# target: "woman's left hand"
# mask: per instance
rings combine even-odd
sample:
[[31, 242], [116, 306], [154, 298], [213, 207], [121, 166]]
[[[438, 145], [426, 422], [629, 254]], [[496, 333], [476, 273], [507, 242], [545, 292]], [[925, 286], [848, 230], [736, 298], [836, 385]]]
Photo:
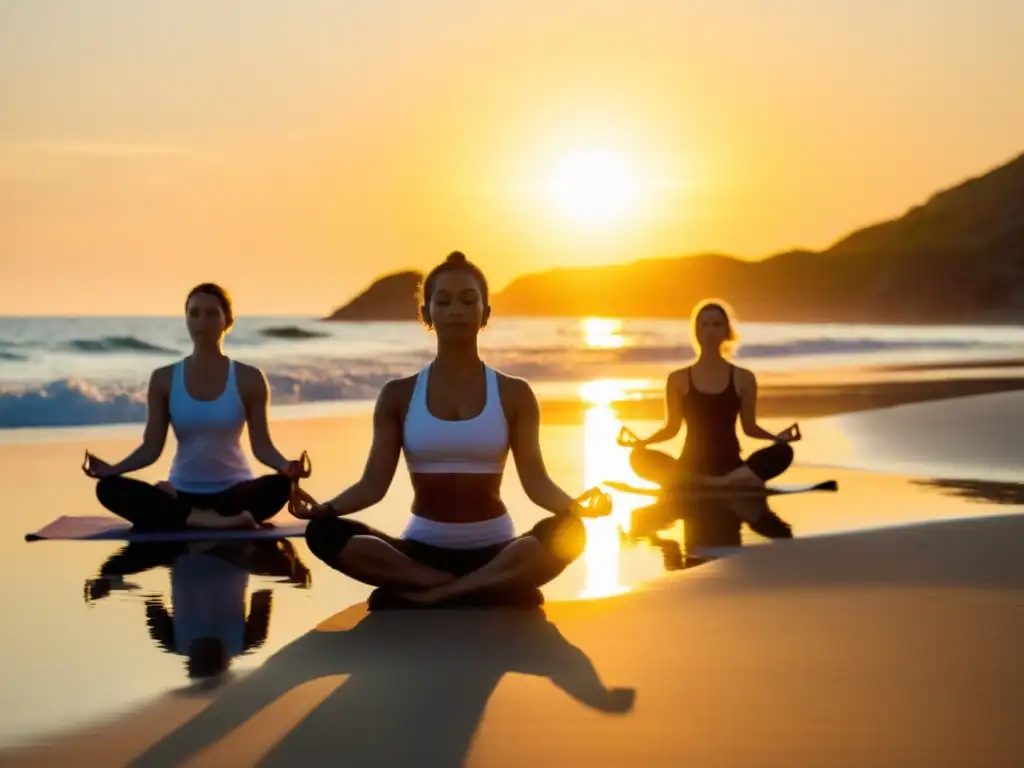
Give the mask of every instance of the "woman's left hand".
[[577, 516], [583, 518], [598, 518], [608, 516], [612, 511], [612, 504], [611, 497], [599, 488], [595, 487], [586, 491], [574, 500], [571, 510]]
[[775, 436], [776, 441], [787, 443], [799, 441], [802, 436], [798, 423], [794, 423]]
[[307, 478], [311, 475], [312, 470], [311, 461], [306, 451], [303, 451], [299, 459], [291, 461], [278, 471], [287, 476], [293, 480], [297, 480]]

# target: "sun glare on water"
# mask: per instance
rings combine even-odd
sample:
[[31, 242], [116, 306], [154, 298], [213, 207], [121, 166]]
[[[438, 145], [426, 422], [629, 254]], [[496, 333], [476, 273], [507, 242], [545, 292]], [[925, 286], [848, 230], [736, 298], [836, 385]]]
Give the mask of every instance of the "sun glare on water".
[[636, 173], [624, 157], [616, 153], [602, 150], [578, 150], [562, 157], [554, 166], [549, 185], [552, 200], [561, 212], [575, 221], [589, 225], [603, 224], [620, 219], [629, 213], [638, 195], [639, 187]]
[[[584, 419], [584, 487], [595, 487], [608, 480], [630, 478], [633, 474], [629, 464], [629, 453], [615, 442], [621, 425], [612, 406], [614, 401], [628, 398], [630, 387], [639, 382], [606, 379], [589, 381], [581, 385], [579, 391], [581, 397], [588, 406]], [[611, 491], [614, 507], [613, 514], [606, 518], [586, 520], [587, 544], [583, 557], [586, 575], [580, 597], [588, 598], [607, 597], [627, 591], [628, 587], [622, 583], [620, 572], [620, 529], [629, 530], [632, 509], [643, 503], [640, 497]]]
[[581, 321], [581, 325], [585, 341], [588, 347], [595, 348], [620, 348], [624, 346], [624, 340], [621, 334], [622, 328], [622, 321], [618, 319], [589, 317]]

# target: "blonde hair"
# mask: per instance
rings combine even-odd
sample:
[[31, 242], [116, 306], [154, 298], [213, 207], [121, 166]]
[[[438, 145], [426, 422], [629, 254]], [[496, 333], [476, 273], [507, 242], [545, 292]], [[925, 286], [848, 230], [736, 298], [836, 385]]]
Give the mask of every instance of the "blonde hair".
[[729, 304], [722, 299], [704, 299], [696, 304], [691, 314], [690, 325], [691, 342], [695, 351], [699, 354], [701, 350], [698, 334], [698, 320], [701, 313], [706, 310], [714, 310], [720, 312], [724, 318], [726, 327], [726, 336], [721, 349], [723, 356], [730, 357], [734, 354], [738, 346], [738, 335], [735, 329], [735, 313]]

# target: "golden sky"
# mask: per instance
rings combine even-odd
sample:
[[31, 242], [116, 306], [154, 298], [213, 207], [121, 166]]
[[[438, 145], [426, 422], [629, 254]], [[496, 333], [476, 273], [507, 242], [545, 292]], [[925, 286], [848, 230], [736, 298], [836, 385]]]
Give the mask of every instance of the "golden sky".
[[860, 225], [900, 214], [938, 189], [996, 166], [1024, 150], [1024, 70], [1014, 49], [1024, 28], [1024, 3], [1017, 0], [382, 0], [371, 3], [349, 0], [180, 0], [176, 2], [4, 0], [0, 11], [0, 314], [176, 314], [188, 287], [205, 279], [224, 282], [244, 313], [324, 314], [385, 270], [428, 267], [456, 247], [482, 265], [498, 288], [517, 274], [557, 265], [592, 264], [712, 250], [755, 259], [791, 247], [821, 248]]

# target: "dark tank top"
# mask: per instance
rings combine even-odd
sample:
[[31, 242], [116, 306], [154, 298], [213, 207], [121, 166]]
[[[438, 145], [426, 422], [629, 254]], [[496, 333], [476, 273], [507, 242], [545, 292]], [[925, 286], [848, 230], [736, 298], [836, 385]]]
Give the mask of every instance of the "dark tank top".
[[683, 400], [683, 413], [686, 424], [686, 433], [681, 460], [689, 469], [700, 474], [716, 476], [724, 474], [741, 465], [740, 447], [736, 432], [736, 424], [740, 409], [740, 398], [735, 389], [735, 366], [730, 366], [729, 384], [719, 393], [706, 393], [696, 389], [693, 382], [691, 368], [687, 369], [688, 391]]

